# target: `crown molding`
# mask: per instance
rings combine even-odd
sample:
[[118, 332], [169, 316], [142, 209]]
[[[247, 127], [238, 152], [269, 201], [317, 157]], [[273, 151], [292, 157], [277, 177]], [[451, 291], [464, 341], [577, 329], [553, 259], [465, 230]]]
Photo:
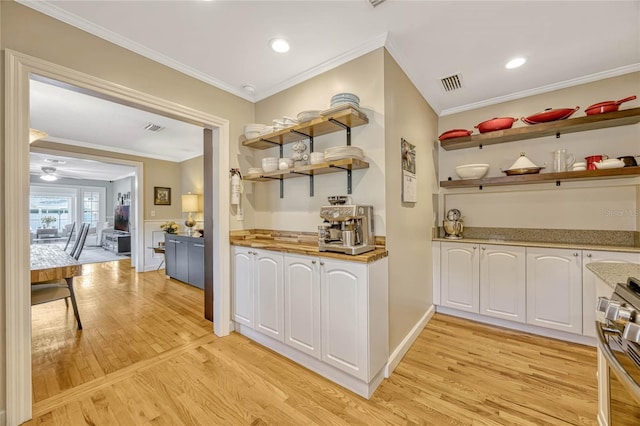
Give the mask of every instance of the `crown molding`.
[[384, 48], [387, 38], [387, 33], [385, 32], [366, 42], [340, 55], [326, 61], [314, 67], [300, 73], [266, 90], [260, 92], [256, 95], [255, 100], [257, 102], [312, 78], [355, 59], [383, 46]]
[[637, 63], [585, 76], [527, 90], [522, 91], [507, 95], [493, 98], [482, 101], [442, 110], [439, 116], [444, 116], [472, 110], [514, 100], [580, 85], [622, 75], [640, 71], [640, 63]]
[[158, 52], [117, 34], [67, 11], [47, 1], [25, 0], [14, 0], [18, 3], [101, 38], [171, 68], [225, 91], [251, 102], [255, 102], [254, 97], [243, 91], [231, 86], [206, 74], [185, 65], [180, 62]]

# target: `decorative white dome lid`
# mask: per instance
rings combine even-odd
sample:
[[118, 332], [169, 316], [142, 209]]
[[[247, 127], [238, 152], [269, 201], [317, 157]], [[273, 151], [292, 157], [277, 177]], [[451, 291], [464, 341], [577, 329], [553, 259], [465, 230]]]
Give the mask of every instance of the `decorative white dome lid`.
[[509, 170], [520, 169], [535, 168], [540, 167], [536, 165], [526, 157], [524, 152], [521, 152], [520, 156], [513, 164], [510, 168]]

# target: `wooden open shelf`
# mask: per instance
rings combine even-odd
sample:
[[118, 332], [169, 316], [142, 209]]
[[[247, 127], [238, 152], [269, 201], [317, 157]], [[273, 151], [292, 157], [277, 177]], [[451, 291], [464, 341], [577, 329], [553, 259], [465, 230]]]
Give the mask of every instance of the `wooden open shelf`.
[[555, 121], [553, 122], [531, 125], [464, 137], [449, 139], [441, 141], [442, 148], [448, 151], [510, 142], [515, 141], [576, 132], [634, 124], [640, 122], [640, 107], [607, 113]]
[[[368, 117], [362, 112], [354, 108], [349, 108], [329, 115], [296, 125], [292, 127], [255, 138], [243, 141], [241, 145], [257, 149], [264, 150], [276, 146], [288, 144], [307, 139], [310, 137], [315, 137], [339, 131], [344, 130], [345, 126], [351, 128], [363, 125], [368, 123]], [[333, 120], [344, 125], [342, 126], [332, 121]]]
[[346, 170], [356, 170], [369, 168], [369, 163], [356, 159], [342, 159], [340, 160], [325, 162], [313, 165], [309, 165], [283, 170], [279, 170], [272, 172], [263, 173], [259, 175], [248, 175], [242, 178], [246, 181], [258, 181], [263, 182], [275, 180], [309, 176], [313, 176], [330, 173], [343, 172]]
[[563, 181], [594, 180], [620, 178], [640, 176], [640, 165], [633, 167], [628, 167], [599, 170], [575, 171], [518, 175], [510, 176], [493, 177], [481, 179], [453, 180], [441, 181], [439, 185], [443, 188], [463, 188], [529, 184], [548, 182], [556, 182], [556, 184]]

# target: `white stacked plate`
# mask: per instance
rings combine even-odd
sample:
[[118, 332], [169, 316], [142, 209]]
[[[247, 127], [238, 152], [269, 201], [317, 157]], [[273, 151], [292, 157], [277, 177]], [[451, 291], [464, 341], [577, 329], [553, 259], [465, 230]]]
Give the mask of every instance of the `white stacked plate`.
[[263, 169], [262, 168], [258, 168], [252, 167], [254, 168], [249, 168], [247, 171], [247, 175], [258, 175], [263, 173]]
[[291, 117], [285, 116], [283, 116], [282, 120], [285, 125], [289, 126], [293, 126], [298, 124], [298, 120]]
[[265, 126], [263, 130], [260, 132], [259, 132], [258, 136], [262, 136], [273, 132], [274, 131], [274, 127], [272, 126]]
[[338, 93], [331, 98], [331, 107], [341, 104], [346, 103], [350, 103], [358, 106], [360, 101], [359, 97], [354, 94], [350, 93]]
[[320, 110], [307, 110], [300, 112], [297, 116], [297, 118], [299, 122], [306, 122], [320, 117]]
[[362, 160], [364, 157], [362, 149], [357, 147], [349, 146], [343, 146], [339, 147], [326, 148], [325, 152], [325, 161], [337, 160], [341, 159], [350, 158], [358, 159]]
[[356, 110], [361, 113], [363, 113], [362, 112], [357, 105], [350, 103], [342, 103], [325, 110], [321, 111], [321, 115], [323, 116], [327, 116], [346, 109], [352, 108]]
[[263, 124], [256, 123], [252, 123], [250, 124], [246, 124], [244, 127], [244, 134], [247, 139], [251, 139], [259, 136], [261, 132], [263, 132], [267, 126]]

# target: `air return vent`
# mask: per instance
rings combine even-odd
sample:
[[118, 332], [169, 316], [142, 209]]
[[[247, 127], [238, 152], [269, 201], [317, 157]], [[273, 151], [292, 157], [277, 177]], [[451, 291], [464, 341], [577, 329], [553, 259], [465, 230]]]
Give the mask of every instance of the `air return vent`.
[[368, 0], [370, 4], [374, 7], [376, 7], [385, 1], [386, 0]]
[[154, 132], [158, 132], [164, 129], [165, 127], [162, 126], [157, 124], [151, 123], [149, 123], [144, 126], [145, 131], [146, 130], [152, 131]]
[[453, 91], [461, 88], [462, 86], [462, 78], [460, 73], [459, 73], [443, 78], [442, 77], [441, 81], [445, 91], [450, 92], [448, 91]]

